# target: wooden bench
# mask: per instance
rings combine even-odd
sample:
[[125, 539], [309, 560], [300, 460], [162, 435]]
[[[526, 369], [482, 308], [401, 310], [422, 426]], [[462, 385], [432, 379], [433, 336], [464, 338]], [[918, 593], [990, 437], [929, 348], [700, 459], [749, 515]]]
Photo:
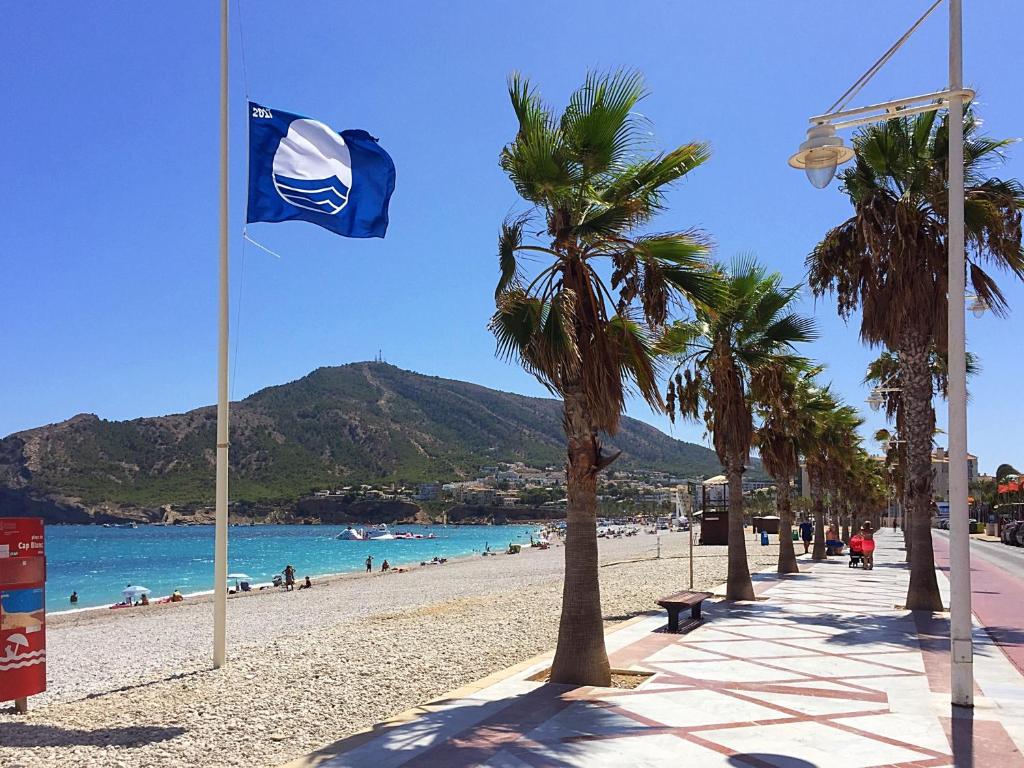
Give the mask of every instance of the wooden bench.
[[[667, 628], [669, 632], [678, 633], [693, 628], [702, 622], [701, 607], [703, 600], [712, 597], [712, 593], [704, 592], [682, 591], [662, 598], [656, 603], [667, 610], [669, 619]], [[680, 611], [688, 606], [691, 610], [690, 620], [685, 623], [684, 630], [680, 630], [679, 617]]]

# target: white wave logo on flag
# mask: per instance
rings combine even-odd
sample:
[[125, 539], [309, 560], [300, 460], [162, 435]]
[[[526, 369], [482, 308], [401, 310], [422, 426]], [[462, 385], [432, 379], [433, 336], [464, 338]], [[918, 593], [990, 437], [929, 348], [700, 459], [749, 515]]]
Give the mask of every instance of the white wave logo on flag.
[[20, 648], [29, 646], [29, 639], [22, 634], [11, 634], [5, 642], [4, 654], [0, 658], [0, 671], [6, 671], [40, 664], [45, 662], [45, 649], [22, 653], [18, 653]]
[[321, 122], [308, 119], [296, 119], [290, 123], [287, 134], [281, 141], [273, 159], [273, 181], [278, 194], [291, 205], [335, 216], [347, 205], [352, 185], [352, 176], [350, 152], [341, 136]]

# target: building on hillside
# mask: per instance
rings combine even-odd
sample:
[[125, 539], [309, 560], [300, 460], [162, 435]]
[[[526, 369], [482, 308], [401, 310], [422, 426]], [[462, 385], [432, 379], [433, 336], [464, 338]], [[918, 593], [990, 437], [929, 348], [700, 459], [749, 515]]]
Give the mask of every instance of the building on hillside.
[[439, 496], [441, 492], [441, 487], [439, 483], [422, 483], [417, 486], [416, 499], [422, 501], [429, 501], [436, 500]]
[[495, 500], [498, 505], [505, 507], [516, 507], [519, 501], [519, 495], [514, 491], [497, 491], [495, 494]]
[[496, 494], [495, 489], [482, 486], [475, 485], [464, 489], [462, 496], [462, 502], [469, 505], [488, 506], [495, 504]]

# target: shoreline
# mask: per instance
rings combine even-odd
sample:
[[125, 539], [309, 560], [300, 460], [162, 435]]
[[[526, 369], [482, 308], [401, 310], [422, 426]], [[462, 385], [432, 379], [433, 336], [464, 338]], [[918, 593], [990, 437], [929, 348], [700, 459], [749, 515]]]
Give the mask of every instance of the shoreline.
[[[186, 602], [190, 605], [212, 603], [215, 589], [183, 593], [184, 601], [177, 603], [160, 603], [166, 596], [151, 598], [149, 606], [132, 606], [132, 610], [122, 609], [112, 609], [110, 605], [97, 605], [58, 611], [47, 611], [47, 625], [58, 626], [64, 623], [61, 619], [87, 615], [131, 615], [133, 611], [140, 608], [151, 609], [163, 609], [183, 606]], [[388, 572], [382, 572], [378, 569], [368, 572], [358, 569], [309, 576], [314, 586], [328, 586], [345, 579], [367, 579], [395, 574], [399, 575], [427, 568], [454, 565], [464, 561], [484, 559], [481, 552], [475, 552], [447, 557], [445, 563], [434, 566], [428, 560], [424, 566], [423, 561], [393, 565]], [[251, 592], [228, 593], [229, 602], [237, 599], [270, 595], [289, 592], [282, 587], [274, 588], [271, 582], [253, 583]], [[496, 555], [507, 556], [507, 552], [497, 552]], [[524, 545], [523, 551], [530, 549], [529, 545]], [[299, 582], [297, 581], [295, 591], [297, 591]], [[561, 546], [560, 540], [556, 546]]]
[[[388, 559], [392, 570], [418, 568], [423, 561], [429, 564], [434, 555], [445, 557], [448, 562], [480, 556], [483, 545], [463, 538], [455, 530], [481, 526], [452, 526], [453, 530], [445, 534], [440, 527], [436, 537], [423, 535], [415, 539], [400, 539], [393, 540], [372, 539], [335, 542], [334, 531], [346, 527], [340, 523], [320, 526], [285, 525], [292, 529], [326, 529], [311, 534], [316, 540], [316, 547], [323, 546], [326, 539], [331, 539], [327, 544], [332, 545], [340, 543], [351, 555], [354, 546], [363, 545], [378, 547], [392, 543], [398, 545], [393, 553], [388, 547], [387, 558], [377, 551], [372, 551], [375, 561], [375, 570], [384, 559]], [[121, 599], [120, 589], [111, 589], [104, 600], [82, 605], [83, 595], [79, 595], [80, 603], [73, 607], [68, 604], [66, 595], [69, 590], [85, 591], [78, 580], [78, 570], [61, 571], [59, 564], [50, 563], [47, 581], [47, 596], [56, 606], [46, 612], [55, 621], [63, 617], [99, 611], [124, 612], [127, 606], [118, 606]], [[200, 569], [177, 583], [183, 585], [192, 582], [187, 592], [184, 587], [175, 585], [166, 575], [177, 572], [164, 566], [162, 570], [150, 571], [143, 569], [125, 573], [128, 583], [144, 585], [156, 581], [155, 589], [149, 593], [149, 608], [157, 608], [159, 601], [168, 599], [174, 588], [179, 588], [188, 603], [213, 598], [212, 559], [209, 570]], [[347, 554], [339, 560], [308, 563], [308, 571], [300, 562], [296, 575], [298, 586], [306, 575], [317, 584], [356, 574], [365, 575], [362, 558], [351, 560]], [[502, 531], [514, 530], [513, 542], [527, 548], [527, 536], [538, 536], [547, 528], [543, 525], [513, 523], [499, 526], [485, 526], [494, 529], [493, 542], [502, 538]], [[277, 591], [269, 579], [276, 573], [271, 570], [256, 564], [255, 578], [248, 579], [252, 588], [250, 592], [228, 595], [234, 597]], [[430, 527], [417, 524], [390, 527], [396, 534], [405, 531], [419, 532]], [[132, 540], [132, 535], [141, 531], [122, 530], [114, 532], [116, 538], [123, 542]], [[430, 551], [417, 551], [420, 547], [410, 545], [414, 541], [418, 544], [429, 543]], [[105, 589], [93, 587], [93, 593], [102, 599]], [[228, 589], [233, 589], [235, 580], [231, 578]], [[277, 536], [270, 531], [263, 535]], [[325, 560], [318, 555], [313, 560]], [[290, 534], [282, 534], [286, 541]], [[83, 531], [81, 535], [88, 536], [89, 532]], [[161, 526], [152, 526], [160, 531]], [[62, 597], [56, 598], [54, 591]], [[167, 528], [181, 526], [162, 526]]]

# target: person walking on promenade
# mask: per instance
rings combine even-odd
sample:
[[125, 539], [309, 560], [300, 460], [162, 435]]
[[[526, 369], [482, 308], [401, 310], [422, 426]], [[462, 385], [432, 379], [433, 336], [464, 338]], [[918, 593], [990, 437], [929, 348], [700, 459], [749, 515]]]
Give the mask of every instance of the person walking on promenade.
[[861, 527], [860, 533], [863, 540], [862, 545], [864, 568], [868, 570], [873, 569], [873, 553], [875, 549], [875, 543], [873, 538], [874, 530], [869, 520], [865, 521]]
[[294, 588], [295, 582], [295, 570], [293, 566], [289, 564], [286, 567], [283, 572], [284, 573], [286, 590], [291, 592]]
[[806, 519], [799, 524], [800, 535], [804, 546], [804, 554], [808, 554], [813, 535], [813, 523], [809, 520]]
[[368, 573], [372, 572], [373, 562], [372, 555], [368, 555], [365, 562], [366, 570], [367, 574]]

